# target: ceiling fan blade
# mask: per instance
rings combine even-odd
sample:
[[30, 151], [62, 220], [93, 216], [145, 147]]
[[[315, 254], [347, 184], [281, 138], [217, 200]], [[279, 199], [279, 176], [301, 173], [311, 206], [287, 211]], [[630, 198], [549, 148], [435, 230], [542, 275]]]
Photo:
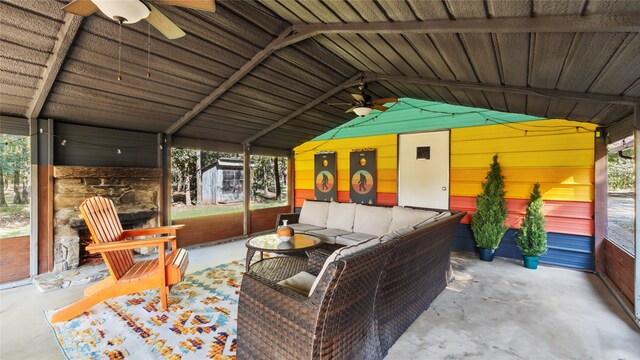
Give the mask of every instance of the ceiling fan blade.
[[151, 10], [150, 15], [146, 19], [152, 26], [169, 39], [176, 39], [186, 35], [180, 28], [162, 13], [156, 8], [152, 5], [148, 4]]
[[399, 99], [395, 98], [381, 98], [383, 99], [378, 99], [373, 101], [372, 103], [375, 105], [382, 105], [388, 103], [397, 103]]
[[353, 110], [358, 106], [355, 106], [345, 111], [345, 113], [353, 112]]
[[374, 105], [371, 106], [372, 109], [381, 111], [382, 112], [383, 112], [389, 109], [388, 107], [383, 106], [374, 104]]
[[352, 103], [344, 102], [336, 102], [334, 103], [325, 103], [326, 105], [335, 106], [352, 105]]
[[215, 4], [215, 0], [153, 0], [154, 3], [176, 6], [194, 9], [199, 10], [203, 10], [213, 12], [215, 12], [216, 8]]
[[360, 94], [351, 94], [351, 95], [355, 100], [360, 102], [365, 100], [364, 96]]
[[87, 16], [91, 15], [99, 10], [97, 6], [90, 0], [75, 0], [61, 8], [63, 10], [70, 13], [81, 16]]

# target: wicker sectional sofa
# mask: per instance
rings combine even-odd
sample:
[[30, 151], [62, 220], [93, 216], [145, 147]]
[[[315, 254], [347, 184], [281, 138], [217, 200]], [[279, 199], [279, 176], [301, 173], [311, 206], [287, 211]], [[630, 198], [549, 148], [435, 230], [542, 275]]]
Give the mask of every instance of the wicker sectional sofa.
[[[243, 276], [239, 301], [237, 356], [242, 359], [382, 359], [396, 341], [447, 285], [450, 267], [450, 245], [456, 226], [466, 213], [431, 210], [346, 204], [351, 208], [307, 200], [300, 214], [281, 214], [277, 222], [287, 218], [297, 231], [317, 235], [330, 245], [311, 254], [310, 259], [276, 258], [269, 274], [253, 269]], [[318, 218], [323, 216], [323, 206], [327, 217], [324, 226]], [[348, 227], [349, 214], [353, 214], [352, 227]], [[287, 269], [278, 275], [278, 269]]]

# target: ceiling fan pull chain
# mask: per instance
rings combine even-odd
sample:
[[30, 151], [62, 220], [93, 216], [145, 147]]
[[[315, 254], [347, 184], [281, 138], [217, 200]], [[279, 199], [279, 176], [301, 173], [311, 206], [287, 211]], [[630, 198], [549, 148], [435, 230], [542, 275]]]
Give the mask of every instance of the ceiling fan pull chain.
[[147, 48], [147, 75], [146, 73], [147, 78], [150, 78], [151, 74], [150, 73], [150, 50], [151, 46], [150, 37], [150, 26], [151, 26], [149, 22], [147, 22], [148, 27]]
[[118, 55], [118, 73], [117, 80], [120, 81], [122, 80], [121, 75], [121, 62], [122, 42], [122, 22], [119, 21], [119, 36]]

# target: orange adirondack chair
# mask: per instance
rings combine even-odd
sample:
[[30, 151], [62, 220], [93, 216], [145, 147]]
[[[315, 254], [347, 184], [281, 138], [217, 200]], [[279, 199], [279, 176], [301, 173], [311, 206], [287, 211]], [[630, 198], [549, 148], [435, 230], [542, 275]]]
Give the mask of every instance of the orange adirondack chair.
[[[162, 309], [167, 309], [167, 295], [171, 286], [181, 281], [188, 265], [188, 252], [184, 249], [178, 249], [176, 242], [176, 230], [183, 229], [184, 225], [170, 226], [155, 228], [128, 230], [123, 230], [117, 216], [113, 202], [105, 197], [93, 197], [86, 200], [81, 204], [80, 209], [95, 243], [88, 245], [86, 249], [91, 253], [101, 253], [108, 268], [111, 276], [85, 289], [84, 298], [56, 312], [51, 319], [53, 323], [69, 320], [97, 304], [107, 299], [153, 288], [159, 287]], [[149, 260], [135, 262], [131, 249], [158, 245], [158, 258]], [[168, 236], [134, 240], [126, 240], [130, 238], [148, 235], [170, 235]], [[172, 250], [171, 254], [165, 254], [165, 245], [168, 241], [172, 243]]]

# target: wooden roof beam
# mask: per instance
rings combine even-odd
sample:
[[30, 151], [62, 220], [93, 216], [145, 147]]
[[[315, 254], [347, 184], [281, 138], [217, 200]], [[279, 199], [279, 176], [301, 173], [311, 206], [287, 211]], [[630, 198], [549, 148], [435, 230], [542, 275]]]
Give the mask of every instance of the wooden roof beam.
[[364, 73], [364, 82], [381, 81], [394, 81], [455, 88], [471, 90], [487, 91], [539, 96], [556, 99], [572, 101], [605, 103], [632, 106], [637, 106], [640, 102], [640, 97], [611, 95], [592, 93], [586, 93], [549, 89], [545, 89], [517, 86], [502, 85], [484, 84], [471, 82], [404, 76], [370, 73]]
[[286, 123], [330, 98], [346, 88], [355, 85], [359, 83], [359, 79], [362, 77], [362, 73], [357, 73], [357, 74], [335, 87], [321, 95], [321, 96], [306, 104], [302, 107], [284, 117], [243, 141], [244, 144], [249, 144], [275, 130]]
[[485, 18], [471, 19], [414, 21], [408, 22], [335, 23], [323, 24], [293, 24], [293, 31], [302, 37], [307, 38], [322, 34], [344, 34], [348, 33], [365, 34], [374, 34], [441, 33], [552, 33], [599, 32], [640, 32], [640, 13], [624, 15], [554, 16], [526, 17]]
[[191, 109], [173, 124], [164, 131], [170, 135], [175, 133], [192, 119], [223, 95], [232, 87], [249, 73], [256, 67], [277, 50], [295, 43], [304, 39], [297, 34], [293, 33], [292, 28], [288, 27], [283, 31], [264, 48], [257, 53], [247, 62]]
[[82, 22], [83, 17], [69, 13], [67, 13], [64, 19], [64, 23], [58, 32], [57, 36], [57, 40], [54, 46], [52, 54], [47, 61], [46, 67], [42, 75], [42, 79], [39, 84], [36, 92], [28, 108], [26, 116], [31, 119], [38, 118], [46, 100], [55, 81], [65, 59], [69, 49], [74, 40]]

